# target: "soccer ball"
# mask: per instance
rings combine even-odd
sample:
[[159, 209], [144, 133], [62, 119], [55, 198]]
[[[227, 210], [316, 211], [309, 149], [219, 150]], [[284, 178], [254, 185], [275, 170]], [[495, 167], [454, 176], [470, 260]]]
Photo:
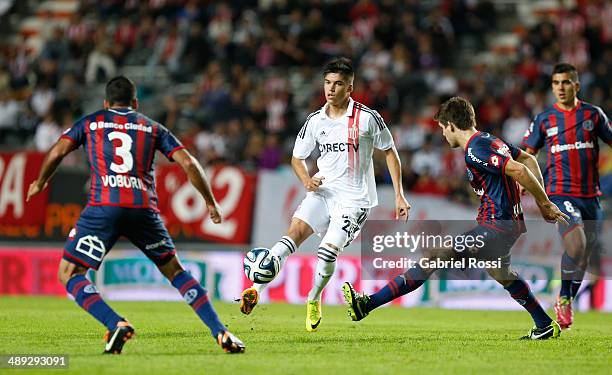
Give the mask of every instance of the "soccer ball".
[[263, 284], [271, 282], [279, 271], [280, 267], [279, 259], [275, 256], [272, 256], [269, 249], [265, 248], [254, 248], [247, 253], [243, 262], [244, 273], [249, 279], [255, 283]]

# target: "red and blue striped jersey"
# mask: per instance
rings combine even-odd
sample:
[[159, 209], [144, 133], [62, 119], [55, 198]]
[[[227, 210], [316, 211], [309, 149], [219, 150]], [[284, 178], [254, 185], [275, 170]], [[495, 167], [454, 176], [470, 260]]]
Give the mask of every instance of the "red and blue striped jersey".
[[580, 100], [573, 110], [565, 111], [556, 104], [535, 117], [525, 135], [522, 146], [536, 151], [545, 146], [547, 158], [546, 166], [543, 172], [547, 195], [561, 195], [587, 198], [601, 195], [599, 187], [599, 177], [597, 165], [599, 154], [598, 139], [602, 139], [607, 145], [612, 145], [612, 127], [604, 112], [598, 107]]
[[77, 147], [83, 145], [90, 166], [91, 176], [91, 185], [88, 204], [96, 206], [115, 206], [135, 208], [151, 208], [158, 211], [153, 166], [155, 150], [160, 150], [170, 161], [174, 152], [185, 147], [163, 126], [131, 108], [114, 108], [95, 112], [78, 120], [62, 137], [75, 143]]
[[477, 132], [467, 142], [465, 152], [465, 158], [468, 179], [475, 192], [480, 198], [481, 203], [478, 212], [477, 220], [480, 225], [493, 227], [499, 230], [516, 232], [521, 233], [526, 231], [523, 216], [518, 185], [513, 179], [505, 174], [505, 167], [509, 160], [517, 158], [521, 152], [517, 147], [507, 144], [501, 140], [485, 132]]

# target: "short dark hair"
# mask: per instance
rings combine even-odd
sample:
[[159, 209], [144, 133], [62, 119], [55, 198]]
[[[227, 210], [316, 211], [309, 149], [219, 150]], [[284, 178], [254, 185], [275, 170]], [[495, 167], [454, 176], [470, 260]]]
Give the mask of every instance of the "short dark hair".
[[552, 75], [562, 73], [570, 73], [572, 80], [577, 81], [579, 80], [578, 76], [578, 72], [575, 66], [568, 63], [557, 63], [553, 68]]
[[337, 57], [328, 62], [324, 67], [323, 76], [324, 77], [331, 73], [336, 73], [341, 74], [345, 78], [354, 79], [354, 72], [352, 62], [349, 58], [343, 57]]
[[136, 89], [134, 83], [128, 78], [122, 75], [113, 78], [107, 83], [105, 91], [106, 93], [106, 99], [110, 105], [130, 105], [132, 101], [136, 96]]
[[460, 97], [452, 97], [443, 103], [434, 117], [434, 120], [441, 123], [445, 127], [452, 122], [459, 130], [466, 130], [476, 126], [475, 113], [473, 106], [467, 99]]

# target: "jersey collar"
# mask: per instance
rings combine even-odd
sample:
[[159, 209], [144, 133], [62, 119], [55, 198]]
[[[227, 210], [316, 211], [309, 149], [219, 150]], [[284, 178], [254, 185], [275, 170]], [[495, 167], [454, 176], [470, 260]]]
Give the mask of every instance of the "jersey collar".
[[135, 112], [134, 111], [131, 107], [121, 107], [117, 108], [108, 108], [107, 110], [114, 113], [122, 115], [123, 115]]
[[[349, 96], [349, 101], [346, 112], [343, 116], [344, 117], [351, 117], [353, 114], [354, 100], [350, 97]], [[326, 112], [327, 109], [329, 105], [327, 102], [322, 108], [321, 111], [321, 115], [326, 118], [330, 119]]]
[[582, 101], [580, 100], [578, 100], [577, 104], [574, 108], [570, 110], [566, 110], [562, 108], [557, 104], [559, 103], [554, 103], [553, 107], [559, 111], [566, 113], [571, 113], [576, 111], [581, 107]]
[[468, 140], [465, 147], [466, 147], [466, 150], [469, 146], [469, 145], [474, 138], [482, 132], [477, 130], [476, 133], [473, 134]]

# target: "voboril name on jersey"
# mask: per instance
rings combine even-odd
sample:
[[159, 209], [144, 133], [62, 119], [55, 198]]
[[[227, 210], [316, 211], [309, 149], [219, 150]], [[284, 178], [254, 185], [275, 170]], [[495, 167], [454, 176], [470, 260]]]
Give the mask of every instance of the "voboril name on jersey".
[[594, 144], [592, 141], [588, 142], [577, 141], [577, 142], [569, 144], [558, 144], [551, 146], [551, 153], [556, 153], [571, 150], [587, 149], [591, 149], [594, 148]]
[[103, 185], [106, 186], [124, 188], [132, 188], [147, 191], [146, 185], [144, 183], [140, 178], [132, 176], [120, 175], [103, 175], [101, 177]]
[[143, 131], [148, 133], [152, 133], [152, 126], [146, 126], [141, 124], [131, 123], [119, 124], [111, 122], [105, 122], [101, 121], [97, 122], [94, 121], [89, 124], [90, 131], [94, 131], [100, 129], [106, 129], [111, 128], [109, 129], [126, 130], [134, 130]]
[[319, 152], [323, 153], [324, 152], [344, 152], [350, 149], [351, 147], [356, 153], [359, 149], [359, 144], [355, 144], [351, 143], [341, 142], [341, 143], [319, 144]]

